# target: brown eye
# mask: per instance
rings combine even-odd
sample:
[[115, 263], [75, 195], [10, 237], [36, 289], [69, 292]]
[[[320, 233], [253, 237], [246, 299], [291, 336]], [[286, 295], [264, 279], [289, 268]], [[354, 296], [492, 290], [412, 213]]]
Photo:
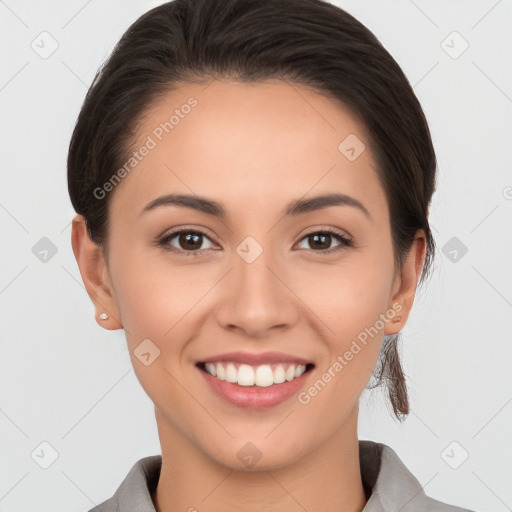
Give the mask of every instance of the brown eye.
[[[328, 230], [324, 231], [320, 231], [308, 234], [301, 240], [306, 240], [311, 249], [316, 252], [331, 253], [342, 249], [345, 247], [351, 247], [353, 244], [351, 240], [340, 233]], [[333, 240], [337, 240], [339, 242], [337, 246], [331, 247]]]
[[317, 234], [309, 235], [308, 238], [310, 245], [313, 249], [326, 250], [330, 248], [332, 237], [330, 234], [325, 234], [319, 233], [321, 234]]
[[178, 235], [178, 245], [183, 248], [193, 250], [200, 250], [202, 243], [202, 235], [197, 233], [182, 233]]
[[[193, 255], [200, 251], [211, 248], [211, 241], [210, 242], [210, 246], [203, 247], [204, 241], [209, 239], [205, 234], [199, 231], [187, 230], [181, 230], [169, 234], [163, 237], [158, 243], [167, 250], [184, 253], [189, 253], [186, 255]], [[173, 244], [170, 242], [176, 240]]]

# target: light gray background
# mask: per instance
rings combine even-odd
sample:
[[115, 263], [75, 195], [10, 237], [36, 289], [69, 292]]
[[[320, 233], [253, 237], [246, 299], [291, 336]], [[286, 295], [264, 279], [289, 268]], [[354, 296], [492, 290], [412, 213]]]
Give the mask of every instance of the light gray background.
[[[137, 459], [160, 452], [153, 407], [133, 373], [122, 331], [105, 331], [97, 325], [71, 249], [69, 224], [74, 214], [67, 193], [65, 162], [70, 135], [89, 83], [124, 31], [138, 16], [162, 1], [46, 1], [0, 0], [0, 32], [1, 36], [0, 97], [2, 154], [0, 284], [1, 345], [0, 374], [0, 511], [86, 511], [112, 495]], [[402, 352], [411, 400], [411, 414], [403, 426], [392, 419], [381, 391], [365, 392], [361, 404], [359, 438], [389, 443], [433, 498], [484, 512], [501, 512], [512, 508], [511, 380], [512, 279], [512, 152], [512, 1], [350, 0], [336, 2], [369, 27], [402, 66], [422, 104], [431, 128], [439, 164], [439, 179], [430, 217], [439, 250], [433, 280], [418, 296], [403, 337]], [[58, 251], [44, 263], [31, 250], [45, 236]], [[51, 49], [52, 42], [44, 30], [59, 44], [55, 52], [44, 60], [30, 45]], [[59, 456], [46, 470], [39, 465], [51, 462], [52, 448], [40, 443], [48, 442]], [[470, 45], [461, 55], [465, 40]]]

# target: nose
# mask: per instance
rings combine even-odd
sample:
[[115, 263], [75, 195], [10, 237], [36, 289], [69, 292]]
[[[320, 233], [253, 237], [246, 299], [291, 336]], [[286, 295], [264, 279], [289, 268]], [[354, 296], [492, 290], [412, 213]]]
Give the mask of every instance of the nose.
[[254, 261], [250, 262], [237, 254], [234, 258], [234, 267], [224, 280], [222, 297], [216, 310], [217, 320], [223, 328], [240, 332], [251, 338], [264, 338], [271, 331], [287, 329], [294, 325], [299, 319], [299, 301], [291, 289], [289, 274], [270, 257], [270, 251], [263, 251]]

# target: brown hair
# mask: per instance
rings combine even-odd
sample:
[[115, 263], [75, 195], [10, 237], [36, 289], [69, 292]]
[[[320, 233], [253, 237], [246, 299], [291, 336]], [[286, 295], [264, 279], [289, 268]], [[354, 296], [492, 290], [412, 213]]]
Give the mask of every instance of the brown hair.
[[[321, 0], [174, 0], [147, 11], [129, 27], [97, 74], [85, 98], [71, 138], [68, 157], [68, 189], [74, 209], [86, 218], [89, 234], [94, 242], [107, 248], [109, 221], [108, 211], [109, 197], [98, 198], [94, 191], [103, 185], [126, 160], [140, 121], [145, 112], [164, 94], [180, 83], [202, 83], [217, 77], [252, 82], [276, 78], [307, 87], [345, 105], [362, 121], [367, 130], [370, 146], [378, 164], [378, 176], [388, 199], [395, 265], [400, 270], [417, 230], [423, 229], [426, 237], [427, 251], [420, 282], [429, 274], [436, 246], [427, 220], [436, 177], [436, 159], [427, 122], [419, 102], [400, 67], [371, 31], [344, 10]], [[399, 334], [384, 339], [376, 374], [379, 384], [386, 384], [395, 416], [401, 420], [409, 413], [407, 390], [398, 353]]]

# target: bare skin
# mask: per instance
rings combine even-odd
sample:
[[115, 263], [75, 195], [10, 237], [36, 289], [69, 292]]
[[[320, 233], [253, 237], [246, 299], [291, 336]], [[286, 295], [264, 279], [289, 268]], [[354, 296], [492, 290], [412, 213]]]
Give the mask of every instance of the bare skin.
[[[394, 266], [388, 205], [363, 126], [341, 105], [310, 90], [271, 79], [259, 85], [217, 80], [208, 85], [186, 84], [166, 95], [147, 115], [140, 127], [137, 147], [164, 121], [193, 95], [198, 105], [174, 127], [111, 192], [108, 258], [89, 238], [80, 214], [73, 220], [72, 245], [86, 289], [95, 305], [97, 322], [107, 329], [124, 329], [136, 377], [154, 404], [162, 452], [162, 467], [158, 486], [152, 497], [158, 512], [197, 511], [361, 511], [366, 503], [360, 472], [357, 431], [358, 401], [376, 364], [384, 335], [401, 331], [408, 318], [425, 255], [425, 235], [419, 230], [401, 273]], [[267, 410], [250, 410], [227, 403], [210, 389], [194, 363], [204, 358], [231, 351], [261, 352], [280, 351], [315, 363], [300, 391], [307, 391], [366, 328], [375, 325], [381, 314], [399, 308], [400, 322], [392, 322], [388, 314], [383, 328], [305, 405], [295, 396]], [[224, 220], [194, 209], [168, 205], [141, 212], [155, 198], [169, 193], [198, 195], [219, 202], [227, 212]], [[281, 213], [290, 202], [330, 193], [344, 193], [363, 204], [370, 216], [350, 204], [333, 206], [285, 218]], [[177, 236], [166, 242], [176, 253], [155, 244], [162, 236], [183, 228], [204, 232], [192, 250]], [[366, 149], [352, 162], [337, 147], [351, 133], [366, 144]], [[159, 348], [161, 354], [146, 367], [133, 352], [147, 338]], [[264, 251], [249, 264], [236, 249], [250, 235]], [[334, 236], [318, 247], [310, 235], [332, 229], [353, 240], [354, 246], [343, 246]], [[236, 454], [250, 441], [262, 456], [250, 469]], [[109, 320], [99, 320], [100, 312], [108, 312]]]

